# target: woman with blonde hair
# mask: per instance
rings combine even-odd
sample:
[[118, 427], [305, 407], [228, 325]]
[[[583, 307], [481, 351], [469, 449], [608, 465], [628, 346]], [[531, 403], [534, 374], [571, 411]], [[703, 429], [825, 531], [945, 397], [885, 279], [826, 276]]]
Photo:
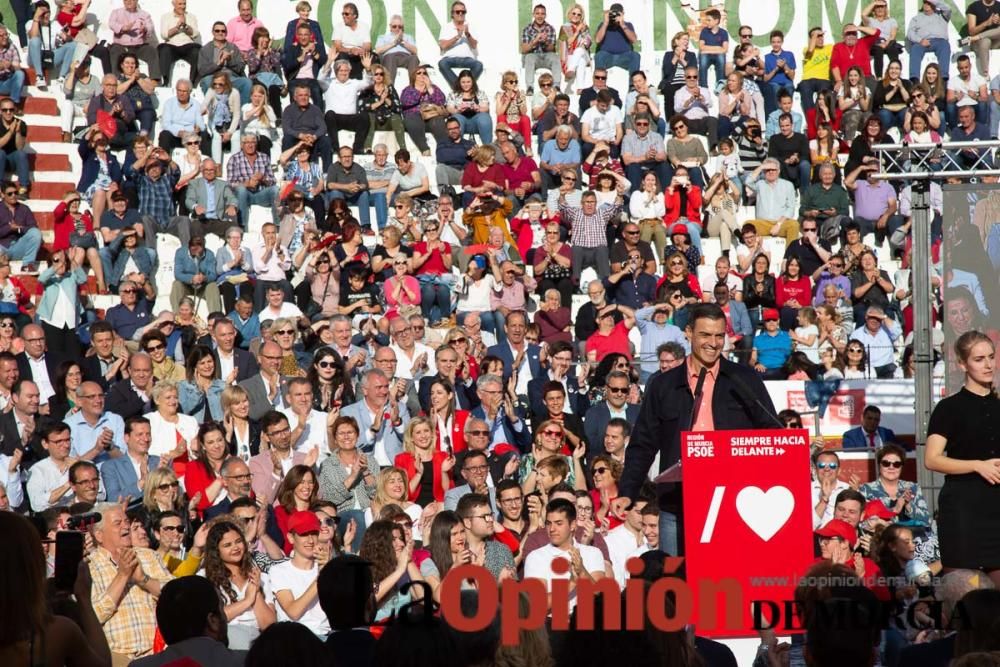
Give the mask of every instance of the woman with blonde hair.
[[245, 462], [259, 453], [260, 445], [261, 428], [259, 422], [250, 419], [249, 402], [249, 396], [245, 389], [237, 385], [230, 385], [223, 390], [220, 397], [220, 402], [223, 416], [222, 423], [225, 430], [230, 455], [238, 456]]
[[471, 160], [467, 163], [461, 179], [461, 184], [463, 189], [462, 202], [463, 208], [468, 206], [478, 196], [481, 200], [494, 196], [502, 196], [507, 186], [507, 180], [501, 167], [496, 162], [496, 149], [491, 145], [482, 145], [473, 149]]
[[375, 493], [372, 499], [370, 507], [365, 510], [365, 525], [369, 525], [381, 515], [382, 509], [389, 505], [398, 505], [416, 525], [419, 521], [424, 510], [421, 506], [408, 500], [408, 481], [405, 471], [395, 466], [380, 469], [377, 477]]
[[177, 475], [170, 467], [159, 466], [148, 472], [143, 489], [142, 504], [150, 516], [166, 511], [177, 511], [186, 516], [185, 503]]
[[193, 456], [195, 452], [189, 449], [198, 432], [198, 422], [194, 417], [180, 413], [177, 383], [170, 381], [161, 381], [156, 383], [150, 393], [155, 410], [144, 415], [150, 422], [152, 437], [149, 454], [159, 456], [167, 456], [176, 462], [184, 456]]
[[425, 506], [434, 501], [443, 502], [446, 491], [452, 487], [451, 472], [455, 465], [455, 457], [437, 448], [434, 424], [428, 417], [413, 417], [408, 424], [404, 432], [403, 452], [395, 457], [394, 466], [402, 469], [406, 474], [408, 481], [408, 500]]
[[531, 122], [526, 95], [518, 87], [518, 74], [513, 71], [505, 71], [502, 75], [501, 89], [496, 95], [496, 111], [497, 123], [504, 122], [512, 129], [518, 130], [524, 139], [525, 154], [531, 158]]
[[558, 47], [562, 71], [564, 78], [564, 90], [569, 91], [575, 83], [578, 94], [591, 85], [588, 79], [588, 67], [592, 60], [590, 50], [593, 42], [589, 27], [584, 18], [584, 8], [580, 3], [575, 3], [569, 7], [566, 15], [567, 21], [561, 26], [558, 38]]
[[231, 148], [239, 145], [238, 130], [242, 118], [239, 93], [235, 94], [228, 72], [220, 71], [213, 76], [211, 88], [206, 94], [203, 104], [203, 114], [206, 118], [205, 124], [211, 137], [211, 156], [217, 163], [221, 163], [223, 154], [223, 146], [228, 143]]
[[241, 107], [241, 113], [240, 132], [241, 136], [249, 134], [257, 135], [258, 145], [258, 150], [266, 155], [270, 155], [271, 148], [277, 137], [278, 122], [275, 109], [268, 104], [268, 89], [261, 83], [254, 83], [251, 88], [250, 101]]
[[307, 377], [307, 372], [298, 358], [294, 348], [297, 340], [297, 332], [296, 321], [292, 318], [276, 318], [268, 329], [272, 339], [281, 348], [282, 358], [279, 373], [284, 376]]

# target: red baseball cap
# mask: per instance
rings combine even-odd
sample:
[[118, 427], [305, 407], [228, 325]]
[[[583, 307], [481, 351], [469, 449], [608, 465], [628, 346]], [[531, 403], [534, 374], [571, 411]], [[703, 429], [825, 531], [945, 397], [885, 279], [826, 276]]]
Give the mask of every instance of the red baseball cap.
[[816, 530], [815, 534], [821, 537], [838, 537], [847, 541], [852, 548], [856, 545], [858, 539], [857, 530], [845, 521], [838, 519], [832, 519], [822, 527]]
[[780, 320], [780, 314], [778, 310], [773, 308], [768, 308], [763, 311], [763, 318], [765, 321], [770, 320]]
[[671, 227], [670, 234], [674, 235], [678, 234], [689, 235], [689, 231], [686, 225], [682, 223], [677, 223]]
[[296, 511], [289, 517], [287, 532], [301, 535], [309, 533], [320, 533], [321, 527], [319, 520], [313, 512], [307, 511]]
[[888, 509], [882, 501], [878, 499], [874, 499], [867, 502], [864, 509], [862, 521], [874, 516], [889, 521], [895, 520], [896, 516], [892, 511]]

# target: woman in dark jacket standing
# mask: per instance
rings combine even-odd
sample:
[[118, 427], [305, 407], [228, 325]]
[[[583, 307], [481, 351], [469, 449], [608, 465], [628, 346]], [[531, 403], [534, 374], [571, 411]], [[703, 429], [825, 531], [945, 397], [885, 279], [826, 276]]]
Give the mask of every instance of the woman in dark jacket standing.
[[687, 32], [682, 31], [675, 34], [671, 41], [672, 51], [668, 54], [664, 54], [662, 65], [662, 76], [658, 88], [664, 98], [664, 115], [669, 118], [674, 112], [674, 96], [677, 90], [684, 86], [684, 69], [691, 67], [698, 68], [697, 56], [689, 49], [690, 43], [690, 38]]

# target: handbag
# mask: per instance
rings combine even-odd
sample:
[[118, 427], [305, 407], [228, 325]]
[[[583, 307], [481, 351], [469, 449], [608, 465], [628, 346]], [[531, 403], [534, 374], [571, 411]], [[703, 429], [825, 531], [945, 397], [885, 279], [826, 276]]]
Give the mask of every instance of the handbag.
[[422, 104], [420, 110], [421, 118], [425, 121], [431, 120], [439, 117], [448, 116], [448, 111], [444, 106], [435, 104]]

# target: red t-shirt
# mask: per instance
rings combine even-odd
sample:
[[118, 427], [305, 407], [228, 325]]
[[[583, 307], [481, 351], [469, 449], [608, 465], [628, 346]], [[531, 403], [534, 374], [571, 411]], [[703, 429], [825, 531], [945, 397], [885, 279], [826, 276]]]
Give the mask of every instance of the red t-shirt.
[[632, 356], [630, 351], [628, 331], [623, 322], [618, 322], [608, 335], [602, 335], [597, 331], [587, 340], [586, 349], [588, 356], [591, 351], [595, 351], [597, 355], [596, 359], [599, 363], [607, 355], [615, 352], [623, 354], [630, 359]]
[[[874, 34], [859, 38], [854, 48], [850, 49], [842, 42], [836, 43], [832, 50], [830, 64], [831, 71], [836, 68], [840, 72], [842, 80], [846, 78], [847, 72], [852, 66], [859, 66], [864, 77], [872, 76], [870, 52], [871, 48], [880, 37], [880, 33], [877, 29]], [[831, 72], [831, 81], [833, 77]]]
[[[439, 276], [449, 272], [444, 263], [442, 255], [451, 252], [450, 244], [446, 242], [442, 242], [443, 248], [438, 248], [433, 251], [430, 256], [416, 271], [416, 275], [420, 275], [425, 274]], [[414, 253], [418, 253], [425, 256], [428, 252], [426, 240], [413, 244]]]
[[502, 189], [506, 188], [506, 178], [501, 165], [493, 164], [484, 171], [480, 171], [476, 163], [470, 161], [466, 166], [461, 181], [462, 187], [480, 187], [486, 181], [491, 181]]

